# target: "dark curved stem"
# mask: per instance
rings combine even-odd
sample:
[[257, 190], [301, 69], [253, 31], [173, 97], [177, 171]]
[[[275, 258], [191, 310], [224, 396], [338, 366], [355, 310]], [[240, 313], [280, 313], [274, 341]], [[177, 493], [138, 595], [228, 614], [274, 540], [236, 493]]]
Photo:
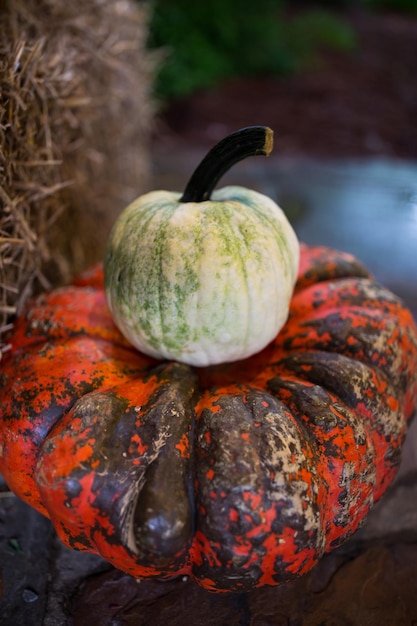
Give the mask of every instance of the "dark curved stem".
[[209, 200], [212, 192], [219, 180], [233, 165], [246, 157], [260, 155], [268, 156], [272, 150], [273, 144], [273, 132], [270, 128], [262, 126], [254, 126], [241, 129], [227, 136], [213, 147], [204, 158], [193, 173], [179, 202], [198, 202]]

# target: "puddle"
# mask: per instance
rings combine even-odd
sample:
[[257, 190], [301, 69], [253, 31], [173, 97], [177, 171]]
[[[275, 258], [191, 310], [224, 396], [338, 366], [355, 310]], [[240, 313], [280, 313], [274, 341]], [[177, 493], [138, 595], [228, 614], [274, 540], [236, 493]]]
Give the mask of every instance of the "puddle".
[[275, 196], [285, 210], [285, 200], [291, 199], [293, 204], [301, 204], [302, 210], [293, 222], [300, 238], [308, 243], [329, 245], [349, 251], [359, 256], [375, 274], [391, 282], [403, 282], [417, 289], [417, 166], [385, 161], [348, 162], [332, 164], [303, 161], [280, 164], [277, 170]]

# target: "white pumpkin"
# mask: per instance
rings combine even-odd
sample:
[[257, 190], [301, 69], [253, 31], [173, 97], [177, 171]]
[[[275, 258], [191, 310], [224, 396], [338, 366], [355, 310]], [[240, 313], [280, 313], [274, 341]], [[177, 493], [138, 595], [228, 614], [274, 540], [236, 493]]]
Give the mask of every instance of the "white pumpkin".
[[108, 304], [116, 324], [128, 340], [141, 351], [153, 357], [176, 360], [198, 367], [245, 358], [259, 351], [272, 341], [286, 321], [298, 269], [299, 247], [297, 238], [283, 211], [271, 199], [260, 193], [242, 187], [230, 186], [213, 192], [210, 199], [199, 201], [186, 201], [179, 193], [163, 191], [151, 192], [140, 197], [124, 210], [116, 222], [108, 242], [105, 260], [105, 284]]

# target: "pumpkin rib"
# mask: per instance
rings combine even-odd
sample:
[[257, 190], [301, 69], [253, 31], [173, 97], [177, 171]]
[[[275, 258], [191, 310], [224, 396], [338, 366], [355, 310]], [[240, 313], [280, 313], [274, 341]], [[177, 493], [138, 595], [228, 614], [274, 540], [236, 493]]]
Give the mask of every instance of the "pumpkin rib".
[[[301, 291], [294, 294], [291, 317], [301, 316], [307, 312], [311, 314], [333, 306], [341, 308], [350, 307], [366, 307], [366, 311], [371, 314], [374, 309], [385, 314], [398, 313], [403, 307], [402, 301], [374, 280], [369, 278], [351, 276], [347, 277], [325, 280], [308, 286]], [[310, 305], [313, 300], [314, 306]]]
[[310, 438], [314, 439], [317, 449], [317, 472], [326, 478], [326, 491], [322, 505], [325, 512], [326, 542], [326, 550], [332, 549], [342, 542], [359, 527], [373, 502], [373, 492], [377, 478], [374, 470], [376, 455], [374, 441], [360, 417], [331, 392], [292, 373], [292, 375], [275, 376], [269, 381], [268, 389], [287, 405], [288, 410], [299, 416]]
[[[237, 243], [234, 238], [234, 229], [231, 224], [231, 220], [225, 220], [223, 224], [223, 228], [221, 232], [219, 232], [219, 238], [225, 238], [226, 248], [231, 245], [235, 247], [232, 252], [234, 257], [238, 259], [238, 263], [241, 275], [243, 279], [242, 281], [245, 289], [245, 294], [249, 294], [248, 283], [248, 274], [244, 260], [244, 255], [239, 252], [238, 245], [234, 245]], [[246, 308], [245, 323], [245, 330], [242, 335], [242, 337], [245, 348], [248, 344], [250, 332], [249, 331], [249, 322], [251, 319], [251, 299], [247, 296], [245, 299]], [[241, 309], [239, 312], [240, 319], [243, 319], [243, 312]], [[245, 247], [248, 248], [246, 241], [243, 237]]]
[[[304, 356], [314, 358], [314, 356], [326, 355], [330, 358], [334, 356], [340, 357], [339, 352], [334, 348], [328, 346], [324, 348], [315, 348], [311, 347], [301, 351], [299, 347], [287, 350], [283, 352], [268, 364], [269, 367], [275, 367], [285, 369], [285, 364], [286, 360], [296, 359]], [[380, 378], [390, 387], [394, 387], [394, 382], [401, 387], [400, 396], [401, 403], [405, 404], [405, 400], [406, 390], [402, 389], [402, 384], [400, 385], [400, 378], [391, 376], [391, 372], [387, 372], [385, 367], [375, 363], [370, 359], [362, 358], [360, 354], [357, 355], [345, 354], [343, 358], [350, 361], [354, 364], [358, 363], [359, 367], [363, 366], [367, 368], [370, 372], [374, 372]], [[407, 420], [411, 419], [412, 415], [412, 411], [405, 411]], [[329, 390], [330, 377], [324, 384], [325, 388]], [[306, 380], [310, 372], [305, 372]], [[398, 398], [399, 391], [396, 391], [395, 395]]]
[[[76, 336], [67, 338], [65, 345], [61, 345], [59, 340], [45, 343], [37, 353], [17, 351], [15, 359], [5, 361], [1, 376], [5, 391], [2, 401], [2, 430], [0, 463], [2, 472], [11, 489], [21, 495], [44, 514], [45, 509], [34, 481], [33, 474], [40, 446], [53, 427], [71, 407], [75, 400], [84, 394], [95, 389], [111, 388], [118, 382], [125, 381], [143, 372], [143, 359], [141, 355], [123, 347], [119, 347], [97, 337]], [[16, 465], [21, 468], [19, 472], [12, 470]], [[36, 351], [38, 346], [34, 344], [31, 348]], [[65, 377], [61, 376], [61, 371], [65, 371]]]
[[[398, 396], [393, 385], [389, 379], [375, 369], [370, 368], [343, 355], [317, 352], [307, 352], [289, 357], [286, 365], [300, 378], [312, 382], [328, 392], [341, 404], [362, 417], [364, 425], [372, 435], [375, 441], [375, 446], [379, 451], [379, 457], [376, 461], [377, 475], [380, 479], [378, 485], [389, 469], [398, 466], [400, 459], [399, 454], [393, 454], [399, 452], [405, 433], [407, 418], [404, 408], [404, 393]], [[389, 451], [389, 457], [386, 456], [384, 451]]]
[[[125, 383], [106, 392], [98, 391], [82, 396], [45, 440], [36, 471], [36, 481], [53, 522], [62, 540], [71, 547], [94, 549], [110, 560], [115, 549], [124, 567], [148, 575], [152, 569], [154, 576], [164, 576], [183, 567], [191, 540], [193, 507], [189, 500], [189, 464], [190, 409], [195, 392], [195, 382], [188, 368], [175, 364], [154, 368], [148, 379]], [[112, 478], [111, 486], [106, 479], [110, 474]], [[102, 424], [103, 419], [107, 425], [103, 431]]]
[[[370, 300], [360, 301], [353, 309], [350, 303], [346, 306], [343, 300], [337, 306], [330, 300], [326, 289], [322, 290], [320, 284], [317, 290], [312, 313], [305, 310], [301, 313], [298, 299], [295, 295], [292, 318], [277, 338], [278, 348], [290, 351], [299, 349], [306, 350], [310, 348], [336, 352], [343, 349], [344, 354], [366, 363], [372, 367], [379, 367], [396, 380], [402, 377], [408, 378], [407, 361], [413, 366], [417, 352], [416, 332], [414, 321], [410, 313], [404, 306], [400, 300], [390, 296], [388, 292], [377, 285], [378, 295], [381, 300], [382, 312], [369, 308]], [[334, 288], [338, 297], [340, 285], [337, 280]], [[307, 289], [306, 301], [314, 298]], [[345, 292], [349, 285], [343, 283], [341, 287]], [[384, 297], [389, 304], [384, 311]], [[356, 291], [357, 282], [349, 288]], [[361, 304], [367, 307], [365, 311], [360, 309]], [[398, 366], [399, 357], [404, 365]], [[368, 294], [371, 287], [367, 286], [365, 290]], [[391, 366], [390, 364], [391, 349], [395, 349], [391, 356]], [[372, 306], [376, 307], [377, 298]], [[367, 325], [363, 324], [365, 318]]]
[[[317, 475], [311, 486], [309, 477], [314, 475], [314, 463], [317, 453], [305, 430], [305, 425], [296, 420], [284, 404], [261, 389], [234, 386], [208, 391], [198, 407], [196, 450], [196, 503], [198, 536], [193, 546], [193, 577], [206, 580], [214, 571], [216, 583], [211, 588], [235, 588], [237, 572], [241, 572], [237, 588], [242, 591], [251, 588], [256, 584], [274, 584], [293, 579], [294, 560], [299, 559], [306, 571], [314, 565], [323, 553], [325, 542], [320, 510], [314, 493], [320, 490], [321, 479]], [[292, 529], [301, 535], [296, 541], [293, 535], [284, 541], [286, 529]], [[211, 547], [210, 558], [206, 559], [205, 548], [208, 543]], [[226, 428], [228, 435], [220, 435]]]
[[24, 350], [30, 345], [40, 345], [47, 341], [57, 341], [71, 337], [86, 335], [109, 341], [127, 349], [134, 350], [116, 327], [106, 305], [103, 289], [83, 285], [82, 287], [70, 286], [59, 288], [47, 294], [43, 294], [35, 299], [30, 307], [16, 322], [12, 338], [15, 354]]
[[320, 246], [310, 247], [303, 243], [301, 245], [300, 265], [297, 283], [294, 292], [295, 296], [300, 291], [314, 284], [344, 278], [355, 277], [372, 278], [371, 274], [359, 260], [351, 254], [343, 251], [337, 250], [324, 246]]

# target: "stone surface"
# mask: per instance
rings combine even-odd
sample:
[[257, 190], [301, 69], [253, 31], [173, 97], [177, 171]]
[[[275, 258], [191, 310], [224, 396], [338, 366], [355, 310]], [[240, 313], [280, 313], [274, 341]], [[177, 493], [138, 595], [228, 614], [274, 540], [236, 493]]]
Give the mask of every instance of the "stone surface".
[[275, 588], [263, 588], [247, 594], [224, 594], [214, 595], [201, 589], [187, 579], [178, 579], [168, 582], [151, 581], [138, 583], [131, 578], [113, 570], [86, 580], [73, 601], [73, 626], [90, 626], [92, 612], [100, 624], [135, 626], [175, 626], [186, 623], [196, 626], [242, 625], [253, 626], [282, 626], [286, 625], [309, 626], [325, 625], [330, 626], [385, 626], [415, 625], [417, 618], [417, 544], [395, 543], [370, 547], [360, 552], [355, 558], [336, 552], [323, 558], [320, 564], [308, 575], [294, 583]]
[[1, 586], [0, 609], [0, 624], [22, 626], [37, 626], [42, 623], [46, 607], [50, 545], [52, 530], [49, 522], [25, 505], [18, 498], [3, 491], [0, 494], [0, 566]]
[[276, 593], [269, 589], [263, 589], [253, 593], [249, 599], [250, 612], [254, 616], [250, 626], [265, 626], [295, 624], [302, 626], [315, 626], [319, 625], [334, 626], [379, 626], [386, 624], [391, 626], [410, 625], [414, 623], [417, 617], [417, 604], [415, 600], [417, 589], [415, 577], [417, 570], [417, 545], [394, 544], [387, 546], [377, 546], [366, 550], [353, 559], [343, 561], [335, 555], [327, 557], [322, 563], [322, 568], [327, 567], [324, 578], [319, 567], [306, 577], [287, 589], [278, 589]]

